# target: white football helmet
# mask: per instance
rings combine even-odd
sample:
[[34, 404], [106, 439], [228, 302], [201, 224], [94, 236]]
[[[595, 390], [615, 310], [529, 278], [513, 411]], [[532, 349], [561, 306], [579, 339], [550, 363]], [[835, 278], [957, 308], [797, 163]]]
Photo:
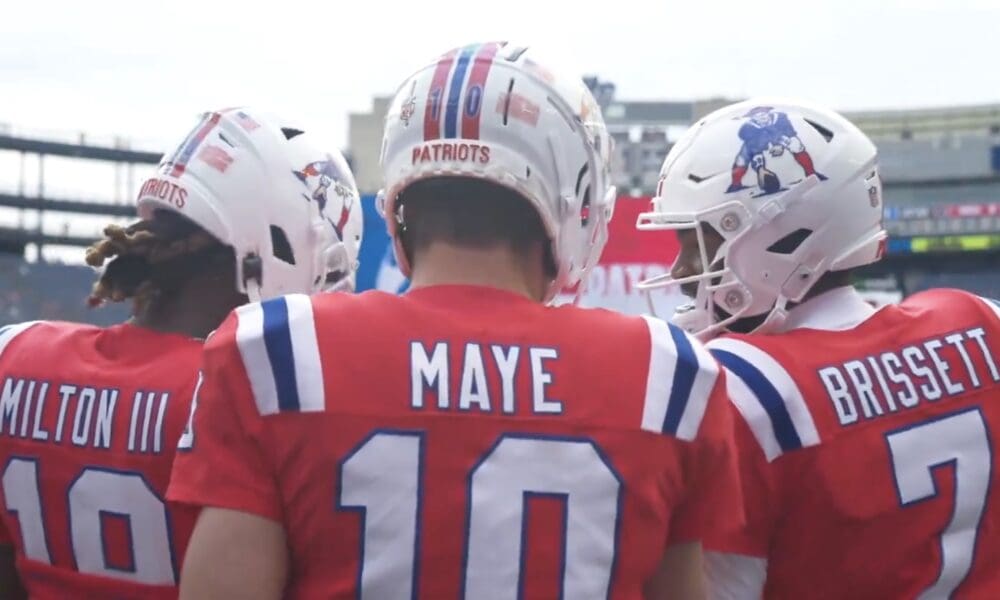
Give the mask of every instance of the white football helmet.
[[242, 107], [203, 114], [199, 123], [172, 152], [163, 156], [156, 175], [144, 183], [137, 199], [139, 217], [148, 220], [156, 209], [167, 209], [183, 215], [232, 248], [236, 255], [237, 289], [255, 302], [288, 293], [310, 293], [325, 290], [352, 290], [362, 232], [362, 211], [354, 178], [343, 156], [337, 151], [320, 148], [313, 135], [290, 123]]
[[[698, 288], [692, 304], [678, 308], [673, 322], [706, 339], [739, 319], [755, 317], [761, 322], [751, 330], [763, 333], [779, 330], [786, 316], [788, 303], [800, 302], [821, 276], [875, 262], [882, 256], [887, 235], [882, 226], [882, 191], [875, 146], [859, 129], [835, 112], [795, 101], [753, 99], [719, 109], [693, 125], [670, 151], [663, 164], [651, 211], [638, 216], [638, 230], [696, 230], [703, 273], [674, 279], [669, 273], [640, 283], [643, 290], [695, 282]], [[708, 255], [701, 225], [712, 227], [724, 240], [713, 257]]]
[[409, 278], [410, 266], [397, 236], [400, 222], [395, 201], [402, 190], [418, 180], [444, 176], [478, 177], [509, 188], [526, 198], [537, 211], [551, 241], [551, 249], [558, 271], [543, 300], [550, 301], [560, 290], [584, 280], [603, 250], [615, 199], [609, 171], [612, 142], [596, 102], [578, 74], [549, 71], [530, 48], [499, 42], [471, 45], [452, 50], [416, 72], [400, 86], [387, 114], [381, 157], [385, 186], [379, 197], [379, 207], [386, 220], [401, 271]]

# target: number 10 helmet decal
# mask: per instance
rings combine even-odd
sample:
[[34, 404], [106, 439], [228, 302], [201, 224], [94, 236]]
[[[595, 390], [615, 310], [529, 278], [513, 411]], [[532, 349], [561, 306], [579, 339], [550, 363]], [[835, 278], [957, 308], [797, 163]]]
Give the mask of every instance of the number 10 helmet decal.
[[599, 258], [607, 238], [607, 223], [612, 214], [615, 197], [609, 168], [612, 144], [596, 101], [577, 74], [550, 71], [536, 58], [534, 49], [502, 42], [469, 45], [448, 52], [407, 79], [398, 90], [387, 114], [381, 157], [385, 187], [379, 195], [379, 204], [394, 242], [400, 269], [408, 277], [411, 269], [398, 241], [397, 197], [408, 185], [423, 179], [446, 176], [480, 178], [515, 191], [529, 201], [539, 215], [550, 240], [557, 273], [544, 298], [550, 301], [560, 290], [583, 280]]

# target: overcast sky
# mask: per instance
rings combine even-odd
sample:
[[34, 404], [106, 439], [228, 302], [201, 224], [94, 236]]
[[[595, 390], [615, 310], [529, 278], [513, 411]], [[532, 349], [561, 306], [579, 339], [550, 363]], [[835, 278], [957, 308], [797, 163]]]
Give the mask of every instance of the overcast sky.
[[257, 105], [297, 117], [319, 129], [338, 147], [345, 143], [348, 112], [367, 110], [372, 95], [391, 92], [411, 71], [448, 48], [474, 41], [501, 39], [545, 45], [562, 58], [571, 57], [580, 70], [617, 82], [620, 99], [687, 99], [710, 96], [797, 95], [840, 108], [871, 108], [1000, 102], [1000, 0], [777, 0], [773, 1], [673, 0], [573, 0], [426, 0], [422, 1], [328, 0], [323, 2], [179, 0], [155, 4], [143, 1], [17, 0], [5, 3], [0, 24], [0, 122], [22, 127], [126, 135], [161, 150], [186, 133], [199, 111], [231, 105]]

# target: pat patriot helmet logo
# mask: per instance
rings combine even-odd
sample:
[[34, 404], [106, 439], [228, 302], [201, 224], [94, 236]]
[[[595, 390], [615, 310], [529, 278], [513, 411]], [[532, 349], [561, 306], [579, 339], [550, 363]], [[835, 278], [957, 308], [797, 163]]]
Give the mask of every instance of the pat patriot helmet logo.
[[[775, 172], [768, 168], [768, 154], [772, 160], [781, 158], [787, 150], [802, 169], [804, 178], [815, 174], [820, 180], [826, 180], [825, 176], [815, 170], [812, 158], [786, 114], [769, 106], [759, 106], [753, 108], [739, 118], [746, 119], [737, 132], [742, 143], [731, 169], [731, 183], [726, 193], [733, 193], [750, 187], [742, 184], [749, 167], [753, 169], [756, 175], [756, 184], [760, 191], [759, 195], [772, 194], [786, 189]], [[799, 179], [788, 184], [798, 183]]]
[[[343, 229], [349, 218], [354, 201], [354, 192], [342, 182], [346, 178], [339, 170], [337, 165], [332, 156], [327, 155], [326, 159], [309, 163], [299, 171], [293, 171], [294, 175], [310, 190], [312, 194], [302, 194], [309, 201], [317, 201], [321, 215], [334, 227], [339, 239], [343, 239]], [[328, 201], [328, 191], [332, 188], [341, 201], [341, 210], [336, 223], [326, 214], [326, 208]]]
[[402, 104], [400, 112], [400, 119], [404, 125], [408, 127], [409, 123], [415, 112], [416, 108], [416, 95], [415, 97], [416, 80], [414, 80], [411, 86], [410, 93], [407, 99]]

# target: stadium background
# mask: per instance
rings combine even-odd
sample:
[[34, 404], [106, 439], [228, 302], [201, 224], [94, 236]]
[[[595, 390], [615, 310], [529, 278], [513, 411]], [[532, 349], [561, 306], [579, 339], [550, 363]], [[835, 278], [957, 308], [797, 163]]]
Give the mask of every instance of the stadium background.
[[[885, 184], [886, 226], [891, 235], [887, 260], [860, 273], [856, 284], [875, 302], [893, 301], [928, 287], [957, 287], [991, 297], [1000, 297], [1000, 104], [844, 113], [867, 133], [879, 147]], [[98, 139], [84, 133], [25, 131], [0, 122], [0, 325], [31, 319], [61, 319], [106, 324], [122, 321], [127, 315], [127, 305], [90, 310], [84, 301], [96, 272], [82, 265], [83, 247], [90, 244], [107, 221], [127, 222], [135, 216], [130, 202], [167, 148], [137, 148], [125, 138]], [[634, 230], [636, 215], [646, 208], [662, 159], [683, 130], [710, 110], [736, 100], [719, 98], [687, 102], [618, 100], [614, 84], [591, 77], [586, 80], [601, 104], [612, 135], [616, 138], [614, 177], [620, 191], [610, 241], [599, 266], [593, 273], [582, 303], [632, 312], [645, 311], [645, 301], [635, 288], [636, 281], [665, 271], [677, 250], [671, 233], [640, 233]], [[374, 209], [374, 193], [378, 188], [377, 161], [387, 97], [375, 97], [370, 112], [349, 115], [348, 155], [364, 197], [365, 229], [357, 287], [399, 292], [407, 285], [393, 263], [383, 222]], [[655, 299], [660, 310], [669, 310], [680, 299], [660, 292]]]

